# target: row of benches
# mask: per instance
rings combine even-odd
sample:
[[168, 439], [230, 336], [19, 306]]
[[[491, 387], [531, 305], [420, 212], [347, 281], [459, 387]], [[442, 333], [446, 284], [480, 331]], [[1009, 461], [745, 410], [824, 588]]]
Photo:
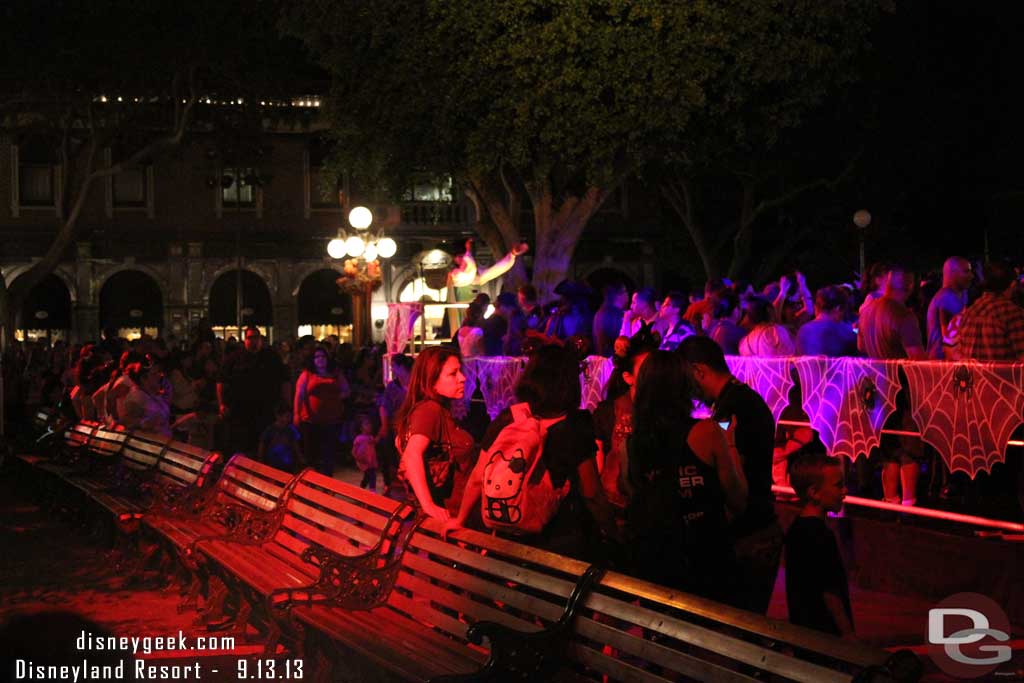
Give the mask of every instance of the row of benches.
[[446, 540], [435, 520], [423, 520], [412, 507], [308, 470], [293, 476], [236, 454], [214, 478], [220, 456], [183, 444], [81, 422], [65, 430], [61, 458], [23, 457], [32, 466], [58, 476], [118, 519], [123, 533], [140, 535], [175, 561], [191, 580], [186, 606], [206, 595], [200, 619], [211, 627], [232, 629], [239, 635], [254, 626], [265, 638], [265, 654], [274, 655], [280, 648], [316, 659], [316, 671], [345, 680], [481, 681], [488, 680], [754, 681], [767, 679], [816, 682], [914, 680], [921, 666], [911, 653], [894, 654], [778, 622], [486, 534], [462, 529]]

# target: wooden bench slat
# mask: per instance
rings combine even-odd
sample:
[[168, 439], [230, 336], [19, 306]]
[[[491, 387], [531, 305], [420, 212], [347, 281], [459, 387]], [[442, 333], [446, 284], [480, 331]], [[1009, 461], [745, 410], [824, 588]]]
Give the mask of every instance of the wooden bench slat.
[[199, 458], [191, 454], [181, 452], [173, 448], [168, 448], [165, 452], [161, 459], [161, 463], [166, 463], [177, 467], [182, 470], [195, 473], [198, 472], [206, 458]]
[[750, 643], [721, 632], [680, 620], [676, 617], [609, 597], [598, 592], [592, 592], [584, 603], [584, 607], [671, 637], [681, 641], [731, 659], [756, 667], [763, 667], [796, 681], [817, 682], [824, 683], [845, 680], [837, 672]]
[[229, 469], [225, 467], [225, 471], [221, 474], [222, 490], [227, 487], [251, 490], [254, 495], [260, 495], [267, 498], [279, 499], [291, 477], [283, 481], [262, 479], [244, 470], [236, 468]]
[[[286, 515], [282, 523], [285, 528], [306, 539], [343, 556], [354, 556], [366, 551], [366, 545], [355, 545], [348, 537], [330, 533], [330, 531], [322, 530], [293, 515]], [[373, 534], [366, 534], [369, 539], [369, 545], [375, 543], [378, 536]], [[340, 526], [340, 522], [331, 526], [336, 529]]]
[[[578, 615], [575, 629], [578, 634], [593, 641], [612, 646], [622, 653], [640, 658], [699, 681], [735, 681], [745, 683], [756, 683], [760, 680], [729, 669], [720, 665], [645, 639], [640, 638], [604, 623], [597, 622], [590, 618]], [[596, 667], [603, 673], [614, 673], [602, 667]]]
[[579, 643], [572, 643], [569, 647], [572, 659], [596, 671], [605, 672], [614, 680], [630, 683], [665, 683], [668, 679], [657, 676], [638, 667], [619, 659], [615, 659]]
[[457, 636], [461, 641], [466, 641], [466, 635], [469, 625], [434, 609], [424, 600], [416, 597], [408, 597], [397, 590], [392, 592], [387, 604], [400, 610], [422, 624], [439, 628], [448, 633]]
[[342, 516], [325, 511], [309, 504], [299, 497], [294, 496], [288, 501], [287, 510], [287, 515], [297, 517], [310, 524], [325, 526], [331, 526], [338, 525], [340, 533], [347, 535], [351, 533], [363, 543], [372, 547], [388, 519], [374, 515], [367, 520], [354, 515]]
[[171, 480], [187, 485], [195, 481], [198, 475], [197, 471], [180, 467], [177, 463], [161, 459], [158, 468], [162, 477]]
[[[368, 658], [373, 664], [396, 673], [404, 679], [422, 681], [436, 675], [469, 673], [479, 667], [486, 659], [486, 654], [475, 646], [467, 647], [450, 637], [426, 628], [421, 623], [387, 607], [361, 612], [346, 612], [315, 607], [309, 608], [298, 607], [293, 612], [303, 622], [328, 633], [345, 648]], [[366, 634], [381, 634], [367, 639]], [[398, 642], [402, 648], [393, 647]]]
[[218, 493], [222, 500], [245, 506], [248, 506], [267, 511], [275, 508], [278, 503], [279, 497], [273, 497], [259, 494], [249, 489], [228, 483], [219, 488]]
[[412, 538], [409, 546], [473, 568], [492, 575], [502, 577], [507, 581], [527, 586], [554, 595], [564, 603], [572, 591], [575, 584], [529, 568], [511, 564], [490, 556], [483, 556], [478, 553], [463, 549], [454, 544], [444, 542], [417, 531]]
[[687, 613], [716, 621], [773, 640], [783, 641], [805, 649], [821, 652], [828, 652], [832, 656], [860, 667], [884, 664], [886, 652], [863, 644], [842, 640], [809, 629], [805, 629], [675, 590], [616, 572], [608, 572], [601, 582], [602, 586], [654, 602], [661, 603]]
[[157, 459], [164, 450], [165, 444], [151, 441], [141, 438], [133, 434], [128, 439], [126, 443], [126, 449], [136, 453], [144, 454], [148, 454]]
[[292, 500], [308, 500], [340, 515], [359, 520], [378, 528], [383, 527], [394, 508], [386, 511], [379, 509], [366, 508], [355, 505], [350, 502], [338, 497], [330, 495], [308, 486], [304, 480], [300, 480], [300, 482], [295, 488], [292, 495]]
[[[542, 629], [535, 623], [519, 618], [481, 602], [468, 599], [465, 594], [461, 595], [439, 586], [419, 577], [404, 572], [399, 575], [397, 585], [410, 591], [415, 595], [463, 614], [472, 616], [472, 623], [479, 621], [493, 621], [517, 630], [527, 632], [535, 632]], [[463, 638], [467, 624], [463, 624], [462, 629], [452, 634]], [[436, 605], [430, 604], [431, 609], [437, 610]]]
[[381, 510], [385, 517], [389, 516], [400, 504], [399, 502], [387, 497], [372, 493], [353, 485], [323, 475], [313, 470], [308, 470], [303, 473], [302, 481], [340, 492], [349, 498], [362, 504], [364, 507]]
[[269, 466], [242, 455], [234, 455], [225, 467], [225, 471], [240, 472], [244, 472], [256, 475], [257, 478], [274, 481], [278, 482], [282, 487], [288, 483], [292, 479], [294, 475], [288, 473]]
[[493, 599], [538, 616], [549, 621], [555, 621], [560, 617], [564, 609], [564, 604], [556, 604], [527, 594], [509, 587], [503, 582], [492, 582], [460, 571], [448, 565], [429, 560], [425, 556], [414, 553], [407, 553], [404, 557], [404, 564], [407, 568], [453, 585], [457, 585], [476, 595], [486, 595]]

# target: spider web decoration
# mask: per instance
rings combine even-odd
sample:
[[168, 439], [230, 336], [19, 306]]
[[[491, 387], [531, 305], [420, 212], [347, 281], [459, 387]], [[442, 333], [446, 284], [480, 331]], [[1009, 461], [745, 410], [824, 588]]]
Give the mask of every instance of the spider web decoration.
[[467, 359], [466, 363], [475, 363], [475, 375], [483, 396], [488, 414], [493, 421], [501, 411], [515, 402], [514, 387], [525, 365], [525, 359], [502, 357], [490, 358], [483, 357], [472, 359]]
[[419, 303], [390, 303], [388, 307], [388, 316], [385, 326], [385, 341], [388, 354], [404, 353], [409, 342], [413, 338], [415, 324], [423, 311], [423, 305]]
[[816, 356], [794, 358], [800, 382], [803, 408], [829, 454], [836, 457], [844, 456], [853, 461], [862, 454], [866, 456], [880, 444], [882, 426], [896, 408], [896, 397], [901, 387], [898, 378], [899, 362], [850, 358], [834, 358]]
[[1015, 429], [1024, 422], [1024, 364], [1002, 364], [970, 361], [961, 363], [941, 362], [905, 363], [904, 368], [907, 377], [913, 417], [921, 433], [921, 438], [937, 450], [951, 472], [959, 470], [974, 478], [978, 472], [989, 472], [995, 463], [1004, 462], [1007, 443]]
[[746, 383], [764, 399], [771, 411], [777, 425], [784, 409], [789, 405], [789, 393], [794, 384], [790, 370], [791, 358], [771, 358], [726, 356], [726, 360], [732, 374], [742, 382]]
[[613, 359], [599, 356], [588, 356], [583, 363], [583, 370], [581, 374], [581, 408], [592, 412], [601, 401], [605, 398], [608, 384], [614, 369]]
[[451, 407], [453, 416], [458, 420], [464, 419], [469, 414], [472, 397], [477, 387], [478, 382], [476, 358], [465, 358], [462, 363], [462, 372], [466, 379], [465, 383], [464, 398], [458, 401], [453, 401]]

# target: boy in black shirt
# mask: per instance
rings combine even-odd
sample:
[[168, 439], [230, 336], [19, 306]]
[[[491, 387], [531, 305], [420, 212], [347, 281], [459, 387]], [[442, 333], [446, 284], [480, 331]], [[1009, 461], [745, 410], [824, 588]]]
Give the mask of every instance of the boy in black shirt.
[[785, 542], [786, 592], [791, 623], [848, 638], [854, 634], [846, 573], [835, 538], [825, 523], [826, 513], [840, 511], [846, 491], [840, 462], [820, 451], [802, 451], [793, 454], [790, 459], [790, 481], [803, 506], [802, 510], [790, 527]]

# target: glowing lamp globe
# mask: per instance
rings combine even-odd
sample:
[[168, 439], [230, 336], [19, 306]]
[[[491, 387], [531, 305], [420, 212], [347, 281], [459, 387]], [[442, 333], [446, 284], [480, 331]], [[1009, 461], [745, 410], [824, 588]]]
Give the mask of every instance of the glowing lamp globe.
[[357, 258], [362, 255], [366, 246], [364, 240], [358, 236], [351, 236], [346, 241], [346, 249], [348, 254]]
[[378, 241], [377, 248], [379, 256], [383, 258], [389, 258], [395, 255], [397, 251], [397, 244], [392, 238], [386, 237]]
[[341, 239], [336, 238], [329, 241], [327, 248], [328, 255], [332, 258], [337, 259], [341, 259], [347, 255], [347, 250], [346, 241]]
[[378, 253], [378, 247], [372, 243], [367, 245], [363, 253], [363, 258], [367, 261], [373, 261], [377, 259]]
[[859, 210], [854, 214], [853, 219], [854, 224], [859, 228], [863, 229], [870, 225], [872, 218], [871, 214], [866, 210]]
[[350, 225], [357, 230], [364, 230], [368, 228], [372, 222], [373, 217], [371, 212], [368, 208], [361, 206], [357, 206], [351, 210], [348, 217]]

